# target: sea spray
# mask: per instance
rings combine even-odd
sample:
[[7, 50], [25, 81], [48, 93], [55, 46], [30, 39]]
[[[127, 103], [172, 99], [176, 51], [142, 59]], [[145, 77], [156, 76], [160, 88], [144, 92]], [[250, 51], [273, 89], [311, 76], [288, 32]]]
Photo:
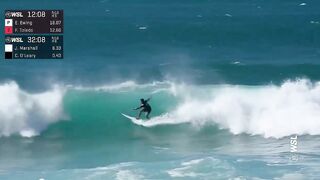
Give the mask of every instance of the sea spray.
[[50, 124], [56, 122], [64, 117], [62, 102], [64, 94], [64, 90], [57, 86], [50, 90], [45, 92], [34, 94], [29, 93], [21, 90], [17, 83], [12, 81], [0, 85], [0, 136], [9, 136], [13, 134], [19, 134], [25, 137], [29, 137], [37, 135]]

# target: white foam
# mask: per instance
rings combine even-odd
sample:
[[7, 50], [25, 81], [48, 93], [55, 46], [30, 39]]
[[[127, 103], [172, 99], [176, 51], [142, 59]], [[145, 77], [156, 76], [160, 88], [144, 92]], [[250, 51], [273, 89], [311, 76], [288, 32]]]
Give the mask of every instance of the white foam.
[[200, 174], [194, 172], [190, 172], [191, 167], [187, 166], [183, 167], [177, 168], [170, 170], [168, 170], [167, 173], [172, 177], [196, 177], [200, 175]]
[[183, 162], [180, 164], [184, 166], [188, 166], [192, 165], [197, 164], [203, 161], [205, 159], [199, 158], [201, 159], [196, 159], [185, 162]]
[[[211, 157], [207, 157], [207, 158], [194, 159], [189, 161], [182, 162], [179, 167], [174, 168], [166, 171], [170, 175], [170, 177], [177, 178], [184, 178], [188, 177], [202, 179], [199, 177], [203, 177], [211, 175], [213, 175], [209, 173], [216, 173], [215, 168], [219, 166], [220, 169], [226, 167], [219, 161]], [[210, 168], [209, 170], [206, 168]], [[220, 179], [224, 179], [226, 178], [222, 178]]]
[[79, 86], [67, 85], [68, 88], [78, 90], [91, 90], [104, 91], [119, 90], [125, 88], [134, 88], [138, 86], [134, 81], [127, 81], [120, 83], [116, 84], [112, 84], [97, 86], [93, 87]]
[[149, 27], [145, 26], [141, 26], [140, 25], [139, 30], [145, 30]]
[[277, 180], [302, 180], [307, 179], [303, 174], [297, 173], [288, 173], [290, 174], [285, 174], [281, 177], [277, 177], [273, 179]]
[[313, 83], [304, 79], [293, 81], [288, 81], [279, 86], [272, 85], [256, 87], [244, 86], [228, 86], [214, 87], [194, 89], [195, 87], [177, 87], [173, 88], [173, 94], [180, 96], [184, 99], [176, 109], [167, 114], [157, 117], [155, 117], [148, 121], [142, 121], [138, 124], [148, 127], [167, 124], [172, 124], [189, 123], [197, 127], [201, 127], [207, 124], [215, 124], [222, 128], [227, 129], [234, 134], [247, 133], [253, 135], [261, 135], [265, 137], [270, 137], [279, 138], [296, 134], [300, 135], [304, 134], [315, 135], [320, 135], [320, 83]]
[[37, 135], [43, 130], [50, 124], [59, 120], [63, 117], [62, 98], [63, 100], [64, 90], [56, 86], [52, 90], [41, 93], [36, 94], [32, 94], [24, 91], [20, 89], [18, 85], [14, 82], [9, 82], [4, 84], [0, 85], [0, 136], [9, 136], [13, 134], [19, 134], [25, 137], [29, 137]]
[[143, 176], [143, 175], [138, 174], [131, 172], [133, 171], [127, 170], [121, 170], [117, 172], [116, 175], [116, 179], [119, 180], [137, 180], [145, 178]]

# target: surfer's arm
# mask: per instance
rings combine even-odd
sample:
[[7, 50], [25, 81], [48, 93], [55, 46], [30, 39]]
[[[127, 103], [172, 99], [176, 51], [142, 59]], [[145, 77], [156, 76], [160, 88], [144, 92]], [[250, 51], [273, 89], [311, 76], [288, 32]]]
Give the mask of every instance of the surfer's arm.
[[143, 105], [140, 106], [134, 109], [135, 110], [141, 109], [143, 106]]
[[150, 97], [145, 101], [147, 102], [151, 100], [151, 97]]

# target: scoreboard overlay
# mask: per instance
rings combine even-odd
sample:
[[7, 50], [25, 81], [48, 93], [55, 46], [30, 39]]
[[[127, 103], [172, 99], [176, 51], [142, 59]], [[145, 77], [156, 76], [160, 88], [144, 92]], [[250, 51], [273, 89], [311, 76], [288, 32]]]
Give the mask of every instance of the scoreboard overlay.
[[63, 59], [63, 45], [64, 17], [63, 10], [5, 10], [4, 14], [5, 22], [4, 30], [5, 46], [5, 59]]

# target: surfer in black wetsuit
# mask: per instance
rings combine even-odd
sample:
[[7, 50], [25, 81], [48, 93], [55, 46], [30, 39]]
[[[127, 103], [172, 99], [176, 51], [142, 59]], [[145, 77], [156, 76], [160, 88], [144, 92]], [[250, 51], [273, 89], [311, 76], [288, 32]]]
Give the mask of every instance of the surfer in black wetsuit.
[[151, 108], [151, 107], [148, 102], [151, 98], [149, 98], [146, 100], [145, 101], [142, 97], [142, 99], [140, 99], [141, 103], [141, 105], [133, 110], [136, 110], [141, 109], [137, 118], [138, 119], [140, 119], [140, 115], [141, 117], [142, 112], [146, 112], [147, 114], [146, 113], [146, 118], [149, 119], [149, 114], [150, 114], [152, 109]]

